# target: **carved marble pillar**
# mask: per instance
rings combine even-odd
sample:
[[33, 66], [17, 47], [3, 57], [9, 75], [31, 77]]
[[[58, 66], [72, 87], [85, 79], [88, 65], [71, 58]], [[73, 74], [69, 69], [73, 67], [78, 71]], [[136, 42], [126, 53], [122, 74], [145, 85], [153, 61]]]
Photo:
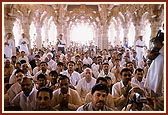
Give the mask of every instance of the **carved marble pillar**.
[[99, 27], [98, 32], [98, 36], [97, 40], [98, 44], [98, 48], [102, 49], [102, 35], [103, 35], [101, 27]]
[[64, 36], [63, 36], [66, 42], [65, 49], [66, 48], [68, 47], [70, 43], [67, 42], [68, 40], [68, 27], [66, 22], [63, 23], [63, 28]]
[[[4, 29], [3, 27], [4, 30], [3, 37], [8, 33], [12, 33], [13, 34], [13, 28], [14, 24], [13, 23], [15, 22], [15, 18], [13, 17], [5, 16], [4, 21]], [[16, 55], [16, 50], [17, 49], [13, 48], [13, 55]], [[13, 38], [14, 40], [15, 42], [15, 38]], [[15, 36], [13, 36], [13, 37], [14, 37]]]
[[64, 32], [62, 30], [62, 24], [58, 24], [57, 27], [57, 31], [58, 35], [62, 33], [64, 34]]
[[15, 18], [13, 17], [5, 16], [4, 21], [4, 35], [9, 32], [12, 33], [14, 32], [12, 32], [13, 30], [14, 23], [13, 25], [14, 21], [15, 23]]
[[[26, 34], [26, 36], [29, 41], [29, 46], [28, 44], [29, 51], [31, 47], [30, 34], [29, 36], [30, 26], [30, 21], [28, 17], [24, 15], [21, 17], [21, 18], [22, 32]], [[21, 32], [20, 34], [22, 34]]]
[[67, 42], [66, 40], [67, 43], [65, 44], [67, 44], [66, 47], [69, 47], [70, 43], [71, 45], [70, 40], [70, 27], [68, 25], [66, 35]]
[[[35, 42], [36, 40], [36, 45], [38, 49], [41, 49], [42, 47], [42, 43], [41, 30], [42, 26], [39, 24], [34, 25], [36, 26], [36, 30], [37, 34], [36, 38]], [[48, 41], [43, 41], [46, 42]]]
[[[154, 21], [152, 22], [151, 23], [151, 39], [157, 35], [157, 33], [161, 26], [161, 23], [157, 22], [158, 21]], [[151, 44], [153, 43], [149, 42], [149, 46], [153, 45]]]
[[99, 41], [99, 29], [95, 27], [94, 29], [95, 31], [95, 37], [93, 39], [96, 46], [100, 46], [98, 45]]
[[[51, 41], [48, 35], [48, 33], [49, 27], [46, 25], [44, 26], [45, 36], [45, 41], [49, 41], [46, 43], [46, 42], [43, 44], [46, 48], [48, 44], [49, 45], [51, 44], [48, 42], [52, 42]], [[42, 39], [42, 35], [41, 38], [41, 40], [43, 43]], [[39, 31], [41, 31], [40, 29]]]
[[107, 29], [107, 24], [104, 24], [102, 28], [102, 51], [104, 49], [108, 49], [108, 36], [107, 38], [108, 34]]
[[64, 28], [63, 30], [64, 23], [63, 25], [64, 21], [63, 18], [64, 20], [64, 11], [65, 13], [64, 9], [64, 5], [62, 4], [60, 4], [60, 10], [59, 8], [60, 15], [58, 19], [58, 34], [63, 33], [64, 35]]

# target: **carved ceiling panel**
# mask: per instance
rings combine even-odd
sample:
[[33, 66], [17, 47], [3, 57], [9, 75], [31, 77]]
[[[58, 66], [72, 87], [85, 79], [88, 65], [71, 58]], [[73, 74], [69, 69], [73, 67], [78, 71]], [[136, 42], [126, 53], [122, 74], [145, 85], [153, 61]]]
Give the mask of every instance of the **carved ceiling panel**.
[[154, 18], [158, 19], [162, 14], [164, 8], [164, 4], [6, 4], [4, 8], [5, 8], [5, 16], [11, 16], [19, 18], [26, 17], [31, 21], [34, 20], [39, 20], [39, 16], [42, 22], [45, 18], [50, 19], [51, 15], [52, 16], [54, 21], [56, 24], [60, 24], [64, 21], [65, 21], [69, 24], [70, 22], [74, 22], [78, 20], [85, 20], [85, 21], [89, 20], [88, 22], [92, 23], [94, 22], [98, 25], [102, 25], [105, 23], [109, 23], [113, 18], [113, 17], [117, 18], [117, 17], [122, 19], [123, 23], [125, 18], [125, 22], [131, 18], [135, 23], [139, 21], [145, 13], [147, 19], [151, 20]]

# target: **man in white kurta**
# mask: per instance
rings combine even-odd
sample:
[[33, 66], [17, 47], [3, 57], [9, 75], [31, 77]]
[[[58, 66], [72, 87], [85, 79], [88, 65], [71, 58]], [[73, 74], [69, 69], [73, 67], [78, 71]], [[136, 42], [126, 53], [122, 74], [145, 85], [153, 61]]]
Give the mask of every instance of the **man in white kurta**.
[[86, 68], [84, 71], [84, 77], [81, 79], [79, 81], [76, 87], [76, 89], [78, 92], [80, 96], [83, 103], [84, 103], [85, 95], [86, 97], [87, 93], [89, 93], [94, 85], [96, 84], [96, 79], [92, 77], [92, 70], [90, 68]]
[[11, 100], [11, 105], [17, 106], [18, 108], [18, 106], [24, 111], [32, 111], [36, 109], [36, 99], [37, 89], [34, 88], [34, 85], [32, 79], [27, 77], [24, 77], [22, 83], [21, 82], [22, 91], [16, 95], [12, 101]]
[[152, 62], [148, 70], [148, 72], [146, 77], [146, 81], [144, 85], [145, 88], [148, 89], [149, 93], [152, 91], [153, 91], [158, 95], [160, 96], [163, 95], [163, 85], [164, 87], [163, 81], [164, 77], [163, 79], [164, 71], [164, 48], [162, 47], [159, 52], [160, 52], [160, 53]]
[[159, 30], [156, 37], [153, 38], [149, 41], [153, 42], [154, 48], [157, 48], [159, 52], [158, 56], [153, 60], [148, 70], [147, 76], [146, 77], [146, 81], [144, 85], [144, 87], [150, 92], [148, 93], [155, 94], [150, 96], [156, 96], [158, 97], [163, 96], [163, 90], [164, 86], [163, 82], [164, 78], [163, 79], [164, 71], [164, 33], [160, 30]]
[[75, 63], [73, 61], [69, 61], [71, 62], [68, 62], [68, 69], [60, 73], [67, 76], [68, 76], [70, 80], [71, 85], [75, 87], [76, 87], [76, 86], [78, 82], [81, 78], [79, 73], [75, 71], [74, 70]]
[[140, 66], [140, 62], [142, 61], [144, 54], [144, 48], [146, 45], [145, 46], [145, 41], [143, 41], [143, 36], [139, 36], [138, 40], [136, 42], [136, 49], [138, 61], [138, 66]]
[[14, 47], [15, 49], [15, 42], [13, 38], [12, 40], [12, 34], [11, 33], [7, 33], [7, 34], [4, 41], [4, 53], [6, 57], [7, 58], [11, 58], [12, 57], [14, 52], [13, 51]]
[[58, 40], [57, 38], [58, 51], [61, 50], [64, 55], [65, 53], [65, 48], [66, 42], [64, 38], [63, 40], [63, 34], [60, 34]]
[[28, 55], [29, 53], [29, 48], [28, 50], [29, 41], [27, 37], [26, 39], [24, 32], [22, 35], [22, 38], [19, 40], [20, 52], [23, 51], [25, 51], [25, 54]]
[[112, 84], [116, 83], [116, 78], [112, 72], [110, 72], [109, 66], [108, 62], [104, 62], [103, 64], [103, 68], [101, 72], [99, 73], [98, 77], [106, 77], [107, 76], [111, 78], [112, 82]]

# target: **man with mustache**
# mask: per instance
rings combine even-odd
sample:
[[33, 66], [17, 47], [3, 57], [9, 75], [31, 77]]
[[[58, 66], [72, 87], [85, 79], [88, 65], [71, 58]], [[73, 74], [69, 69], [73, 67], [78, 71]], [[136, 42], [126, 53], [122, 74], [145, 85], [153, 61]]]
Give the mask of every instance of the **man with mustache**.
[[53, 92], [52, 107], [53, 105], [54, 109], [61, 111], [76, 111], [76, 110], [81, 104], [81, 100], [79, 95], [77, 91], [71, 88], [70, 87], [70, 82], [69, 77], [68, 77], [65, 75], [60, 74], [59, 77], [60, 75], [60, 77], [58, 81], [59, 84], [59, 88]]
[[81, 106], [76, 110], [78, 111], [112, 111], [114, 110], [110, 108], [105, 105], [105, 101], [108, 94], [108, 89], [107, 85], [103, 84], [97, 84], [94, 86], [93, 87], [91, 91], [92, 97], [92, 101]]
[[122, 110], [123, 107], [127, 105], [128, 100], [129, 96], [129, 92], [131, 88], [136, 87], [138, 87], [136, 84], [132, 83], [131, 82], [132, 71], [128, 68], [123, 68], [120, 73], [121, 77], [121, 81], [114, 84], [112, 88], [112, 95], [114, 100], [115, 106], [115, 108], [116, 106], [118, 110]]
[[20, 92], [22, 91], [21, 87], [21, 83], [24, 76], [23, 71], [21, 69], [17, 69], [19, 70], [16, 70], [15, 75], [16, 76], [16, 80], [17, 82], [13, 84], [12, 85], [9, 89], [7, 93], [8, 93], [9, 97], [9, 102], [11, 102], [14, 97]]

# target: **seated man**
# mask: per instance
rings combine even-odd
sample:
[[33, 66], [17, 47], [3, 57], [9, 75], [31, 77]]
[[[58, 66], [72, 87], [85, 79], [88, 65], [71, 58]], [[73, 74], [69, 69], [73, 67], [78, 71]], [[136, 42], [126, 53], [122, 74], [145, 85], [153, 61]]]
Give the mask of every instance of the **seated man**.
[[79, 95], [77, 91], [72, 89], [73, 88], [68, 87], [70, 86], [70, 82], [69, 78], [65, 75], [60, 74], [60, 77], [58, 81], [60, 88], [54, 91], [53, 94], [52, 106], [56, 109], [62, 111], [75, 111], [81, 104], [81, 100]]
[[17, 82], [13, 84], [12, 85], [7, 92], [7, 93], [9, 97], [9, 102], [11, 102], [14, 97], [20, 92], [22, 91], [21, 86], [21, 82], [23, 78], [24, 77], [23, 72], [21, 69], [17, 69], [19, 70], [16, 70], [15, 75], [17, 79]]
[[37, 91], [34, 87], [33, 79], [28, 77], [24, 77], [21, 83], [21, 85], [22, 91], [15, 96], [11, 102], [11, 105], [15, 107], [19, 107], [23, 110], [21, 111], [30, 111], [35, 110], [36, 106], [36, 97]]
[[[108, 94], [105, 101], [105, 105], [115, 110], [117, 110], [114, 106], [114, 100], [111, 94], [109, 92]], [[107, 85], [107, 79], [104, 77], [99, 77], [98, 79], [97, 77], [96, 84], [103, 84]], [[92, 95], [90, 91], [85, 97], [85, 103], [88, 103], [92, 101]]]
[[122, 110], [122, 109], [127, 103], [129, 95], [128, 95], [131, 88], [137, 86], [136, 84], [131, 83], [132, 70], [131, 72], [131, 70], [127, 68], [123, 68], [120, 73], [121, 77], [121, 81], [114, 84], [112, 88], [112, 95], [115, 102], [115, 108], [116, 106], [118, 110]]
[[137, 87], [133, 88], [130, 90], [129, 100], [129, 104], [125, 106], [122, 110], [125, 111], [153, 111], [153, 110], [147, 103], [147, 99], [144, 94], [145, 94], [143, 90]]
[[131, 82], [137, 84], [143, 91], [144, 89], [144, 85], [145, 79], [143, 78], [144, 70], [140, 68], [137, 68], [135, 71], [135, 75], [131, 80]]
[[92, 101], [81, 106], [76, 110], [78, 111], [113, 111], [113, 110], [105, 105], [105, 101], [107, 97], [108, 93], [108, 89], [107, 85], [103, 84], [97, 84], [94, 86], [93, 87], [91, 91], [92, 97]]
[[47, 85], [47, 80], [46, 75], [45, 75], [41, 73], [41, 75], [40, 73], [37, 77], [36, 88], [37, 90], [41, 88], [42, 87], [48, 86]]
[[92, 70], [90, 68], [86, 68], [84, 71], [84, 78], [80, 79], [76, 87], [77, 92], [78, 92], [81, 98], [82, 103], [84, 103], [84, 100], [86, 96], [86, 94], [90, 92], [92, 87], [95, 85], [96, 81], [96, 79], [92, 77]]
[[42, 87], [38, 90], [37, 95], [37, 104], [36, 102], [37, 106], [36, 110], [39, 111], [56, 111], [52, 108], [51, 103], [51, 102], [53, 95], [52, 91], [53, 92], [50, 88], [44, 87]]

